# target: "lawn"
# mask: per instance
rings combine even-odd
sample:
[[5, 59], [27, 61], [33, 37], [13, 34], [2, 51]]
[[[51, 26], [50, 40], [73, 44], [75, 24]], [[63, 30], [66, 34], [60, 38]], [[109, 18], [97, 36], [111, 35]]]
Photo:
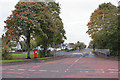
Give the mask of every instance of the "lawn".
[[[24, 59], [22, 58], [27, 58], [27, 54], [25, 53], [14, 53], [16, 54], [12, 54], [12, 58], [15, 59], [22, 59], [20, 58]], [[34, 54], [30, 54], [30, 57], [33, 58], [34, 58]]]
[[[25, 53], [14, 53], [16, 54], [12, 54], [12, 60], [3, 60], [1, 61], [0, 59], [0, 64], [1, 62], [4, 63], [15, 62], [28, 61], [33, 61], [34, 59], [34, 54], [30, 54], [30, 57], [33, 59], [25, 59], [27, 58], [27, 54]], [[53, 57], [44, 57], [42, 58], [37, 58], [37, 60], [43, 60], [48, 59]]]
[[[16, 62], [29, 61], [33, 61], [34, 59], [35, 58], [32, 59], [20, 59], [8, 60], [3, 60], [1, 61], [0, 59], [0, 64], [1, 62], [4, 63]], [[37, 60], [44, 60], [52, 58], [53, 57], [45, 57], [41, 58], [37, 58]]]

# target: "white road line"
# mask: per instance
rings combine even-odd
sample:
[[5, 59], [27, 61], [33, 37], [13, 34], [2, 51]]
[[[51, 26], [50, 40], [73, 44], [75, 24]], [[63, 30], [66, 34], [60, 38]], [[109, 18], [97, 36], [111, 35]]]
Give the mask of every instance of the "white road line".
[[75, 60], [65, 71], [66, 72], [77, 62], [81, 59], [80, 58], [82, 58], [81, 56], [79, 59]]
[[101, 71], [101, 73], [105, 73], [105, 71]]
[[17, 69], [20, 71], [24, 71], [26, 69]]
[[102, 69], [94, 69], [96, 73], [104, 73], [106, 72]]
[[78, 59], [74, 62], [78, 62], [79, 59]]
[[80, 72], [82, 72], [81, 70]]
[[11, 70], [16, 70], [14, 69], [8, 69]]
[[87, 73], [88, 73], [88, 71], [84, 71]]
[[49, 71], [52, 72], [58, 72], [60, 71], [54, 70]]
[[114, 72], [108, 72], [111, 73], [116, 73]]
[[[97, 73], [106, 73], [104, 72], [112, 73], [120, 73], [119, 70], [115, 69], [109, 69], [105, 71], [104, 69], [94, 69], [93, 71]], [[88, 73], [90, 71], [88, 70], [84, 70], [79, 72], [84, 72]], [[66, 72], [67, 72], [67, 71], [66, 70]], [[108, 71], [109, 71], [110, 72], [108, 72]]]
[[30, 71], [37, 71], [35, 70], [27, 70]]
[[41, 71], [46, 72], [48, 70], [38, 70]]
[[79, 54], [83, 55], [83, 53], [71, 53], [74, 54]]
[[110, 71], [120, 71], [117, 69], [107, 69]]

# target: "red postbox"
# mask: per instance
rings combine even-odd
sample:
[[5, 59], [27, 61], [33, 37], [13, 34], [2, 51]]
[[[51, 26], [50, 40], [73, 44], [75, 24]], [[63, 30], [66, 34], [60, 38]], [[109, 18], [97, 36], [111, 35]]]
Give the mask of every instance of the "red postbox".
[[34, 52], [34, 58], [37, 58], [37, 49], [35, 47]]

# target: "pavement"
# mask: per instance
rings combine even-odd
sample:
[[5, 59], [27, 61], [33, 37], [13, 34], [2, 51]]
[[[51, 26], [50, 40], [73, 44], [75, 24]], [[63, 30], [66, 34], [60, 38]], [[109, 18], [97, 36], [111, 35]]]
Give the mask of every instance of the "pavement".
[[64, 55], [64, 57], [57, 59], [45, 60], [33, 62], [23, 63], [15, 63], [9, 64], [11, 63], [6, 63], [2, 65], [2, 78], [118, 78], [118, 73], [120, 73], [118, 69], [118, 61], [105, 59], [95, 57], [92, 53], [90, 49], [86, 49], [79, 52], [74, 51], [70, 52], [59, 52], [55, 54], [58, 55]]

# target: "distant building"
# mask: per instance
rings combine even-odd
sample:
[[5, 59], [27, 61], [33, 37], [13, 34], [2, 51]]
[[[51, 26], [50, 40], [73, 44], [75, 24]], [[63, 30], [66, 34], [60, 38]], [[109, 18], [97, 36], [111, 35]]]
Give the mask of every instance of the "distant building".
[[10, 51], [13, 52], [15, 52], [17, 50], [21, 50], [22, 49], [20, 43], [15, 41], [10, 41], [15, 45], [11, 46], [11, 47]]

